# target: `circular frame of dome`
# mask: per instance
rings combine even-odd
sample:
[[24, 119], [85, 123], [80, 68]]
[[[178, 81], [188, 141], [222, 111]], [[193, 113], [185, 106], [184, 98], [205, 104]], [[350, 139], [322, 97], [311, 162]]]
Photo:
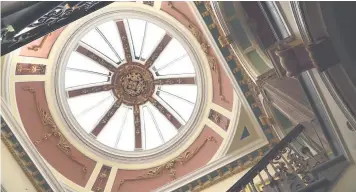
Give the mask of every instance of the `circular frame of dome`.
[[[69, 37], [59, 52], [56, 59], [59, 62], [53, 66], [51, 80], [55, 88], [50, 91], [55, 95], [55, 99], [59, 107], [54, 109], [60, 114], [60, 119], [64, 121], [68, 130], [85, 145], [84, 146], [97, 155], [124, 163], [133, 164], [143, 162], [147, 163], [156, 160], [160, 157], [166, 156], [177, 150], [181, 145], [193, 142], [199, 134], [193, 134], [202, 130], [204, 117], [207, 116], [209, 103], [212, 95], [212, 90], [210, 76], [210, 68], [204, 65], [207, 61], [197, 41], [192, 34], [185, 35], [188, 31], [182, 24], [177, 21], [173, 23], [171, 22], [174, 18], [165, 13], [157, 15], [157, 10], [140, 6], [133, 8], [129, 6], [117, 6], [115, 7], [107, 7], [81, 19], [80, 25], [76, 25]], [[104, 144], [95, 139], [92, 135], [88, 134], [79, 124], [72, 113], [66, 100], [66, 96], [64, 79], [65, 75], [67, 61], [77, 45], [78, 41], [86, 34], [96, 26], [103, 23], [111, 20], [126, 19], [126, 18], [139, 19], [145, 20], [154, 24], [160, 27], [173, 37], [177, 39], [186, 50], [193, 64], [196, 74], [196, 83], [198, 88], [196, 105], [189, 120], [172, 139], [160, 146], [153, 149], [138, 151], [126, 151], [115, 149]], [[168, 17], [167, 21], [164, 17]]]

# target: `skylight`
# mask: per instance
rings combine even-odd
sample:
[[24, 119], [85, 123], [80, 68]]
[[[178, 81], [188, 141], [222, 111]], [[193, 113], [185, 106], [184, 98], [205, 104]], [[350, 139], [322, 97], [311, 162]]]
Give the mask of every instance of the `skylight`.
[[197, 78], [193, 64], [187, 52], [180, 42], [160, 27], [147, 21], [138, 19], [123, 19], [115, 21], [110, 21], [93, 27], [77, 44], [77, 48], [71, 54], [66, 67], [65, 78], [65, 87], [67, 95], [67, 99], [71, 112], [82, 129], [103, 144], [115, 149], [127, 151], [137, 151], [153, 149], [163, 145], [176, 136], [192, 117], [197, 100]]

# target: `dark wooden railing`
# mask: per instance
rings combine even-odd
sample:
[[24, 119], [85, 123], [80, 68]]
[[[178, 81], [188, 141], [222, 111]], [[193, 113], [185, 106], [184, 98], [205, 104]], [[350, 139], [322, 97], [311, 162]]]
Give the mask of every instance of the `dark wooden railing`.
[[299, 124], [271, 150], [253, 167], [230, 188], [227, 192], [244, 192], [248, 190], [252, 192], [258, 192], [262, 191], [267, 192], [281, 192], [296, 191], [310, 184], [316, 180], [310, 172], [311, 169], [317, 165], [327, 160], [327, 158], [323, 152], [319, 151], [318, 152], [314, 151], [312, 152], [310, 148], [297, 140], [305, 128]]
[[58, 1], [50, 2], [44, 1], [42, 2], [36, 2], [29, 4], [16, 6], [16, 2], [13, 2], [14, 5], [9, 4], [7, 10], [2, 10], [3, 12], [1, 20], [1, 55], [4, 55], [33, 41], [72, 22], [97, 10], [113, 2], [110, 1]]

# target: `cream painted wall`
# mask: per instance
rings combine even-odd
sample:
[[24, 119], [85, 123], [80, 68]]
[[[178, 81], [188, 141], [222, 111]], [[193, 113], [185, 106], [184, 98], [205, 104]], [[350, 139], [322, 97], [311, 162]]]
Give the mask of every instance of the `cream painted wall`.
[[332, 190], [332, 192], [356, 192], [356, 185], [355, 181], [356, 169], [356, 165], [353, 165], [349, 167], [344, 174], [337, 183]]
[[[253, 128], [255, 128], [253, 125], [252, 120], [249, 116], [245, 108], [246, 107], [241, 107], [240, 116], [241, 121], [238, 122], [237, 129], [232, 142], [229, 149], [228, 148], [227, 154], [229, 154], [235, 151], [240, 149], [250, 143], [257, 140], [260, 136], [258, 135], [256, 130]], [[242, 140], [241, 139], [242, 133], [244, 129], [245, 125], [248, 130], [250, 134], [250, 135]]]
[[201, 191], [204, 192], [215, 192], [226, 191], [237, 181], [250, 169], [246, 169], [246, 170], [231, 176], [231, 177], [228, 178], [221, 181], [214, 185], [210, 186], [210, 187], [203, 190]]
[[37, 191], [19, 165], [6, 146], [2, 141], [1, 143], [1, 158], [0, 156], [1, 164], [1, 183], [4, 188], [9, 192], [37, 192]]
[[301, 36], [298, 28], [296, 24], [296, 22], [294, 18], [290, 4], [290, 1], [280, 1], [277, 3], [279, 3], [282, 10], [281, 12], [284, 16], [286, 20], [286, 23], [288, 23], [290, 28], [290, 32], [295, 35], [295, 36], [297, 39], [301, 39]]
[[322, 80], [320, 75], [318, 71], [314, 69], [310, 71], [310, 76], [314, 78], [315, 79], [316, 87], [318, 90], [321, 98], [324, 102], [326, 104], [325, 107], [329, 115], [330, 115], [331, 121], [335, 128], [336, 133], [339, 135], [339, 138], [344, 148], [348, 153], [349, 157], [350, 158], [354, 161], [356, 161], [356, 132], [354, 132], [347, 128], [347, 119], [345, 115], [336, 102], [333, 98], [331, 94], [326, 86]]

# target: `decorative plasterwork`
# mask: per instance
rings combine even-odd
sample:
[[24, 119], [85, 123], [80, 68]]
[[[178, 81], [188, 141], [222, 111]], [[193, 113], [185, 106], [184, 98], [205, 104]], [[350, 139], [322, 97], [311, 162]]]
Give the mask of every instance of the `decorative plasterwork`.
[[53, 191], [37, 168], [32, 161], [30, 157], [29, 157], [24, 149], [19, 143], [16, 137], [6, 123], [2, 117], [1, 119], [1, 138], [2, 142], [6, 145], [10, 152], [13, 156], [24, 172], [37, 190], [42, 192], [46, 192]]
[[34, 144], [37, 145], [51, 138], [52, 137], [58, 137], [59, 140], [57, 145], [61, 151], [67, 155], [72, 161], [82, 166], [83, 173], [86, 174], [87, 170], [87, 169], [86, 165], [85, 165], [76, 159], [76, 158], [72, 153], [71, 147], [68, 145], [68, 141], [64, 137], [53, 120], [53, 119], [49, 112], [45, 111], [40, 104], [36, 96], [36, 93], [34, 89], [30, 87], [25, 87], [22, 89], [29, 92], [33, 95], [42, 124], [44, 124], [42, 125], [51, 129], [44, 135], [42, 139], [34, 141]]
[[[166, 171], [168, 172], [167, 169]], [[52, 54], [52, 53], [51, 52], [51, 54]], [[52, 110], [51, 111], [52, 113]], [[57, 122], [57, 121], [56, 120], [56, 122]]]
[[118, 191], [120, 191], [120, 187], [126, 183], [126, 182], [133, 181], [149, 179], [161, 176], [163, 173], [168, 172], [169, 176], [173, 179], [176, 179], [176, 164], [179, 163], [183, 165], [193, 158], [197, 154], [198, 154], [201, 149], [208, 143], [206, 142], [212, 142], [217, 143], [217, 142], [214, 137], [210, 136], [205, 139], [201, 144], [192, 150], [189, 150], [179, 156], [160, 166], [151, 169], [142, 175], [135, 178], [131, 178], [125, 179], [120, 181], [120, 184], [117, 190]]
[[111, 171], [111, 167], [103, 165], [101, 169], [92, 189], [95, 192], [103, 192], [105, 187], [107, 183], [108, 178]]
[[26, 134], [14, 118], [3, 98], [1, 98], [1, 134], [2, 140], [9, 150], [14, 156], [17, 159], [19, 164], [30, 180], [33, 178], [35, 183], [44, 189], [39, 191], [46, 191], [45, 189], [49, 189], [49, 191], [64, 192], [64, 190], [61, 185], [54, 176], [47, 166], [47, 165], [42, 158], [38, 153], [32, 143], [28, 138]]
[[[73, 183], [71, 183], [70, 179], [68, 179], [64, 178], [64, 175], [57, 171], [55, 165], [54, 167], [53, 165], [52, 170], [56, 175], [60, 179], [65, 183], [70, 185], [73, 184], [75, 185], [71, 186], [71, 187], [75, 186], [74, 188], [77, 190], [81, 188], [82, 187], [78, 185], [78, 186]], [[52, 63], [50, 62], [55, 60], [52, 57], [55, 52], [51, 52], [51, 58], [45, 61], [49, 62], [47, 63], [47, 67], [49, 67], [49, 71], [47, 72], [51, 72], [53, 66], [49, 66], [48, 63]], [[56, 115], [52, 113], [53, 107], [51, 110], [51, 108], [47, 111], [51, 113], [51, 115], [55, 116]], [[61, 124], [57, 124], [58, 128], [61, 129], [62, 129], [63, 126]], [[68, 139], [67, 135], [66, 135], [62, 133], [65, 138], [70, 142], [72, 141]], [[120, 167], [122, 165], [115, 164], [116, 162], [113, 162], [113, 163], [116, 167]], [[206, 112], [205, 115], [204, 119], [206, 120], [208, 115]], [[179, 172], [180, 167], [177, 171], [178, 177], [180, 177]], [[43, 96], [38, 91], [39, 97], [39, 98]], [[53, 119], [56, 123], [61, 123], [56, 120], [58, 119]], [[73, 147], [73, 154], [76, 155], [76, 153], [74, 153], [74, 147], [76, 148], [76, 146]], [[199, 156], [205, 154], [206, 153], [201, 152], [201, 154], [199, 154]], [[56, 142], [57, 138], [55, 137], [53, 138], [50, 139], [53, 140], [55, 139]], [[32, 95], [28, 95], [31, 97], [28, 99], [32, 100]], [[89, 178], [95, 177], [96, 179], [96, 173], [94, 177], [93, 175]], [[47, 86], [46, 89], [47, 92], [49, 90]], [[206, 97], [209, 99], [212, 97], [208, 96]], [[184, 168], [185, 168], [191, 165], [186, 165]], [[46, 79], [46, 85], [47, 83], [48, 76]], [[196, 162], [196, 160], [193, 160], [192, 163]], [[16, 105], [12, 108], [16, 109]], [[235, 111], [234, 109], [232, 113], [234, 113], [235, 115]], [[43, 145], [46, 145], [48, 143], [43, 143]], [[54, 46], [53, 49], [56, 49], [56, 46]], [[165, 175], [166, 176], [168, 175], [167, 171]], [[108, 187], [111, 186], [108, 182]], [[84, 153], [89, 153], [86, 151], [84, 151]], [[46, 108], [46, 106], [43, 106], [43, 108]], [[204, 150], [209, 149], [207, 148], [203, 149]], [[90, 184], [90, 186], [88, 189], [92, 186]], [[49, 98], [47, 97], [46, 97], [47, 100]], [[88, 157], [91, 158], [92, 158], [92, 156]], [[207, 107], [209, 108], [209, 104]], [[180, 166], [178, 162], [178, 166]], [[238, 110], [239, 109], [235, 110], [238, 111]], [[36, 114], [35, 114], [36, 116], [38, 115]], [[66, 156], [63, 157], [66, 158]], [[197, 159], [198, 157], [198, 156], [196, 157]], [[78, 173], [81, 174], [81, 172]], [[89, 179], [88, 183], [90, 181]], [[56, 44], [58, 43], [57, 41]], [[208, 62], [203, 62], [206, 63]], [[199, 143], [194, 143], [197, 144]], [[161, 178], [156, 178], [159, 179]], [[25, 58], [24, 56], [23, 58]], [[12, 69], [14, 69], [13, 67]], [[14, 74], [13, 72], [12, 74]], [[209, 90], [211, 90], [210, 88]], [[48, 94], [46, 95], [48, 96]], [[50, 103], [49, 105], [51, 105]], [[69, 143], [71, 144], [73, 143]], [[41, 147], [43, 147], [42, 145]], [[95, 159], [94, 157], [93, 159]], [[60, 42], [60, 39], [59, 40]], [[111, 165], [111, 162], [110, 163]], [[89, 168], [88, 169], [89, 171]], [[115, 174], [116, 176], [116, 173]]]
[[216, 124], [226, 131], [228, 129], [230, 122], [230, 120], [226, 117], [214, 110], [210, 110], [209, 116], [208, 118], [214, 122]]
[[[201, 185], [206, 187], [211, 186], [209, 178], [210, 178], [214, 181], [218, 182], [230, 176], [240, 172], [246, 169], [251, 166], [248, 158], [240, 158], [247, 156], [251, 151], [260, 150], [263, 152], [261, 156], [251, 160], [254, 161], [262, 157], [265, 152], [272, 148], [272, 145], [269, 145], [262, 148], [267, 142], [260, 138], [254, 140], [246, 145], [242, 146], [240, 149], [233, 152], [223, 157], [211, 162], [207, 165], [179, 179], [175, 182], [170, 183], [155, 190], [155, 192], [178, 191], [182, 188], [184, 192], [189, 190], [189, 183], [192, 188], [196, 188], [201, 181]], [[219, 169], [220, 169], [224, 177], [219, 177]], [[237, 165], [237, 160], [240, 160], [241, 162], [240, 166]]]
[[[204, 176], [190, 182], [179, 188], [173, 191], [184, 191], [193, 190], [199, 191], [234, 174], [242, 170], [240, 165], [253, 166], [256, 162], [255, 160], [261, 157], [279, 141], [273, 129], [266, 120], [267, 117], [262, 109], [262, 106], [258, 98], [258, 90], [256, 86], [250, 78], [235, 56], [231, 46], [221, 46], [219, 40], [219, 35], [221, 32], [221, 26], [216, 21], [215, 14], [211, 7], [210, 2], [195, 2], [196, 6], [195, 10], [201, 14], [202, 20], [210, 31], [211, 35], [224, 58], [226, 63], [229, 67], [230, 73], [234, 76], [234, 80], [242, 91], [248, 104], [258, 122], [259, 125], [262, 129], [264, 134], [268, 140], [269, 144], [226, 165], [219, 169], [215, 170]], [[216, 27], [217, 28], [210, 28], [214, 22]], [[234, 169], [237, 172], [231, 173]], [[228, 174], [226, 170], [230, 170]], [[228, 176], [224, 177], [225, 173]]]
[[[174, 6], [173, 2], [169, 1], [168, 4], [172, 9], [183, 17], [189, 23], [189, 27], [188, 25], [190, 31], [195, 37], [200, 44], [201, 47], [205, 54], [208, 59], [209, 65], [212, 71], [216, 73], [217, 75], [219, 91], [219, 96], [222, 101], [227, 102], [224, 95], [223, 94], [223, 87], [221, 79], [221, 73], [219, 65], [217, 63], [215, 56], [210, 53], [208, 43], [204, 41], [203, 34], [197, 26], [182, 12]], [[221, 40], [224, 42], [224, 46], [229, 44], [227, 40]], [[211, 27], [210, 25], [209, 28], [215, 28], [216, 26], [214, 23]]]
[[[233, 51], [231, 46], [223, 47], [219, 46], [219, 50], [224, 57], [225, 61], [231, 70], [234, 77], [234, 81], [237, 83], [244, 95], [253, 113], [258, 121], [259, 125], [264, 129], [268, 129], [268, 125], [265, 121], [261, 121], [266, 117], [262, 110], [262, 106], [258, 98], [259, 93], [257, 87], [249, 77], [237, 59], [234, 55]], [[216, 22], [215, 14], [211, 7], [210, 2], [195, 2], [196, 6], [204, 20], [203, 20], [208, 27], [212, 23]], [[218, 40], [219, 36], [218, 34], [222, 33], [220, 25], [216, 24], [217, 28], [209, 28], [211, 34], [214, 39], [216, 44], [219, 44]], [[209, 14], [206, 13], [208, 10]]]
[[16, 67], [16, 71], [15, 74], [18, 75], [45, 75], [46, 71], [46, 65], [40, 64], [34, 64], [22, 63], [18, 63]]
[[[208, 109], [210, 105], [212, 95], [210, 69], [204, 65], [200, 65], [200, 63], [207, 63], [206, 58], [202, 50], [198, 48], [199, 44], [184, 26], [166, 13], [151, 8], [145, 5], [125, 2], [126, 3], [114, 3], [104, 8], [85, 18], [79, 23], [74, 23], [66, 28], [56, 43], [55, 51], [50, 55], [55, 54], [54, 58], [58, 63], [65, 62], [69, 55], [63, 49], [68, 51], [75, 48], [74, 40], [79, 39], [89, 30], [91, 26], [110, 20], [115, 20], [128, 17], [141, 18], [151, 22], [167, 30], [167, 33], [175, 37], [177, 40], [182, 42], [183, 47], [187, 50], [189, 55], [192, 59], [194, 66], [196, 66], [196, 76], [201, 77], [194, 79], [199, 88], [197, 100], [200, 101], [194, 110], [192, 116], [196, 116], [190, 120], [185, 125], [181, 127], [177, 135], [165, 144], [154, 149], [147, 150], [127, 151], [118, 150], [108, 147], [92, 138], [87, 133], [80, 129], [79, 125], [71, 115], [62, 115], [69, 111], [69, 107], [64, 103], [66, 96], [62, 94], [64, 87], [63, 82], [57, 81], [64, 76], [62, 64], [54, 65], [47, 69], [51, 76], [51, 81], [46, 84], [46, 94], [49, 99], [51, 113], [56, 115], [56, 122], [67, 122], [59, 127], [70, 131], [62, 131], [71, 142], [75, 138], [80, 138], [73, 141], [75, 147], [89, 149], [88, 155], [94, 159], [98, 157], [112, 160], [113, 161], [128, 164], [135, 164], [139, 162], [144, 166], [141, 162], [154, 162], [164, 154], [165, 160], [169, 160], [167, 154], [172, 153], [170, 157], [182, 153], [194, 140], [198, 136], [204, 125], [201, 123], [208, 114]], [[59, 87], [59, 90], [51, 88], [54, 84]], [[59, 108], [51, 104], [52, 102], [59, 104]], [[56, 94], [56, 97], [51, 96]], [[65, 125], [66, 123], [72, 126]], [[65, 39], [65, 42], [61, 41]]]
[[35, 51], [35, 52], [42, 48], [42, 47], [44, 43], [51, 34], [52, 33], [49, 33], [42, 38], [41, 39], [39, 44], [33, 45], [28, 46], [27, 49], [30, 50]]
[[62, 27], [32, 42], [22, 47], [20, 53], [21, 56], [35, 57], [42, 58], [48, 58], [51, 51], [52, 47], [60, 34], [63, 30], [66, 27]]

